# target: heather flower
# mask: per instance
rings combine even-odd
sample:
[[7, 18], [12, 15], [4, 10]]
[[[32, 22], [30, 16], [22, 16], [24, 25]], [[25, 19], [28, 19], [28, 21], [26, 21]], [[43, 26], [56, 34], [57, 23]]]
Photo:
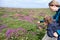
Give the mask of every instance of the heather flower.
[[7, 28], [8, 27], [4, 24], [2, 25], [0, 25], [0, 31], [1, 33], [3, 29]]
[[20, 14], [17, 13], [13, 15], [15, 18], [18, 17], [24, 17], [22, 16], [24, 15]]
[[23, 35], [27, 32], [24, 28], [20, 27], [21, 28], [13, 29], [8, 29], [6, 32], [6, 37], [11, 38], [13, 36], [17, 37], [18, 36], [25, 36]]
[[21, 27], [16, 29], [18, 30], [16, 31], [20, 31], [25, 32], [27, 31], [23, 28]]
[[32, 18], [29, 16], [24, 16], [24, 19], [27, 20], [27, 21], [32, 23], [33, 22], [33, 18]]
[[0, 29], [3, 29], [8, 27], [4, 24], [2, 25], [0, 25]]
[[8, 38], [12, 36], [15, 31], [14, 29], [8, 29], [6, 32], [6, 37], [8, 37]]
[[16, 31], [16, 36], [24, 36], [27, 32], [28, 31], [21, 27], [19, 28], [17, 28]]
[[5, 18], [9, 15], [5, 14], [1, 16], [3, 17], [4, 18]]

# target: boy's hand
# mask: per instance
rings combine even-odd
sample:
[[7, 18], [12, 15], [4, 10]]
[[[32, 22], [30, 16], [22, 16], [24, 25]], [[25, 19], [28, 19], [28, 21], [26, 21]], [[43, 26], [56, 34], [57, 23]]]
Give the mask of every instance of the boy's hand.
[[40, 24], [40, 21], [36, 22], [39, 24]]
[[45, 26], [48, 25], [45, 21], [44, 24]]
[[58, 35], [56, 32], [55, 32], [53, 33], [54, 37], [56, 37], [57, 39]]

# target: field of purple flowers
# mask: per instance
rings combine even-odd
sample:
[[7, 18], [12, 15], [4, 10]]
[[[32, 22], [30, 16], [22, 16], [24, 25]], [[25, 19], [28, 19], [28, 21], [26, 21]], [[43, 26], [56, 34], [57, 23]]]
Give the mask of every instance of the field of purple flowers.
[[[0, 40], [41, 40], [43, 37], [45, 33], [45, 29], [40, 30], [38, 24], [37, 26], [37, 21], [42, 20], [44, 16], [44, 15], [48, 14], [46, 15], [50, 15], [52, 16], [53, 15], [52, 12], [50, 12], [50, 10], [46, 8], [38, 9], [23, 9], [19, 8], [21, 9], [17, 8], [18, 9], [12, 8], [0, 8]], [[52, 15], [51, 15], [51, 14], [52, 14]]]

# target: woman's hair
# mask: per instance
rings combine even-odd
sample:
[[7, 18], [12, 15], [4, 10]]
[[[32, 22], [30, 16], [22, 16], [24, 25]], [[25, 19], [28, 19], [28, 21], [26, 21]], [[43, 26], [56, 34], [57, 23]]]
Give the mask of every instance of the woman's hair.
[[50, 2], [49, 5], [49, 6], [54, 5], [58, 5], [56, 6], [60, 7], [60, 4], [56, 1], [54, 0]]
[[54, 19], [50, 16], [45, 16], [44, 18], [44, 22], [49, 23], [51, 23], [53, 20]]

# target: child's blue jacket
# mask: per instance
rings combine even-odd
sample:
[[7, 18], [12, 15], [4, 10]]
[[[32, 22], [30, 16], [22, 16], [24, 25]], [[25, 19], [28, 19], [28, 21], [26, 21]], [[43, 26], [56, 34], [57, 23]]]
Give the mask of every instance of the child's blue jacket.
[[53, 34], [55, 32], [57, 32], [57, 30], [60, 30], [60, 27], [58, 23], [54, 21], [53, 22], [47, 25], [48, 26], [47, 29], [47, 35], [50, 37], [54, 37]]
[[58, 24], [55, 22], [53, 22], [47, 25], [47, 35], [50, 37], [54, 37], [53, 34], [55, 31], [56, 33], [56, 28], [55, 28]]

